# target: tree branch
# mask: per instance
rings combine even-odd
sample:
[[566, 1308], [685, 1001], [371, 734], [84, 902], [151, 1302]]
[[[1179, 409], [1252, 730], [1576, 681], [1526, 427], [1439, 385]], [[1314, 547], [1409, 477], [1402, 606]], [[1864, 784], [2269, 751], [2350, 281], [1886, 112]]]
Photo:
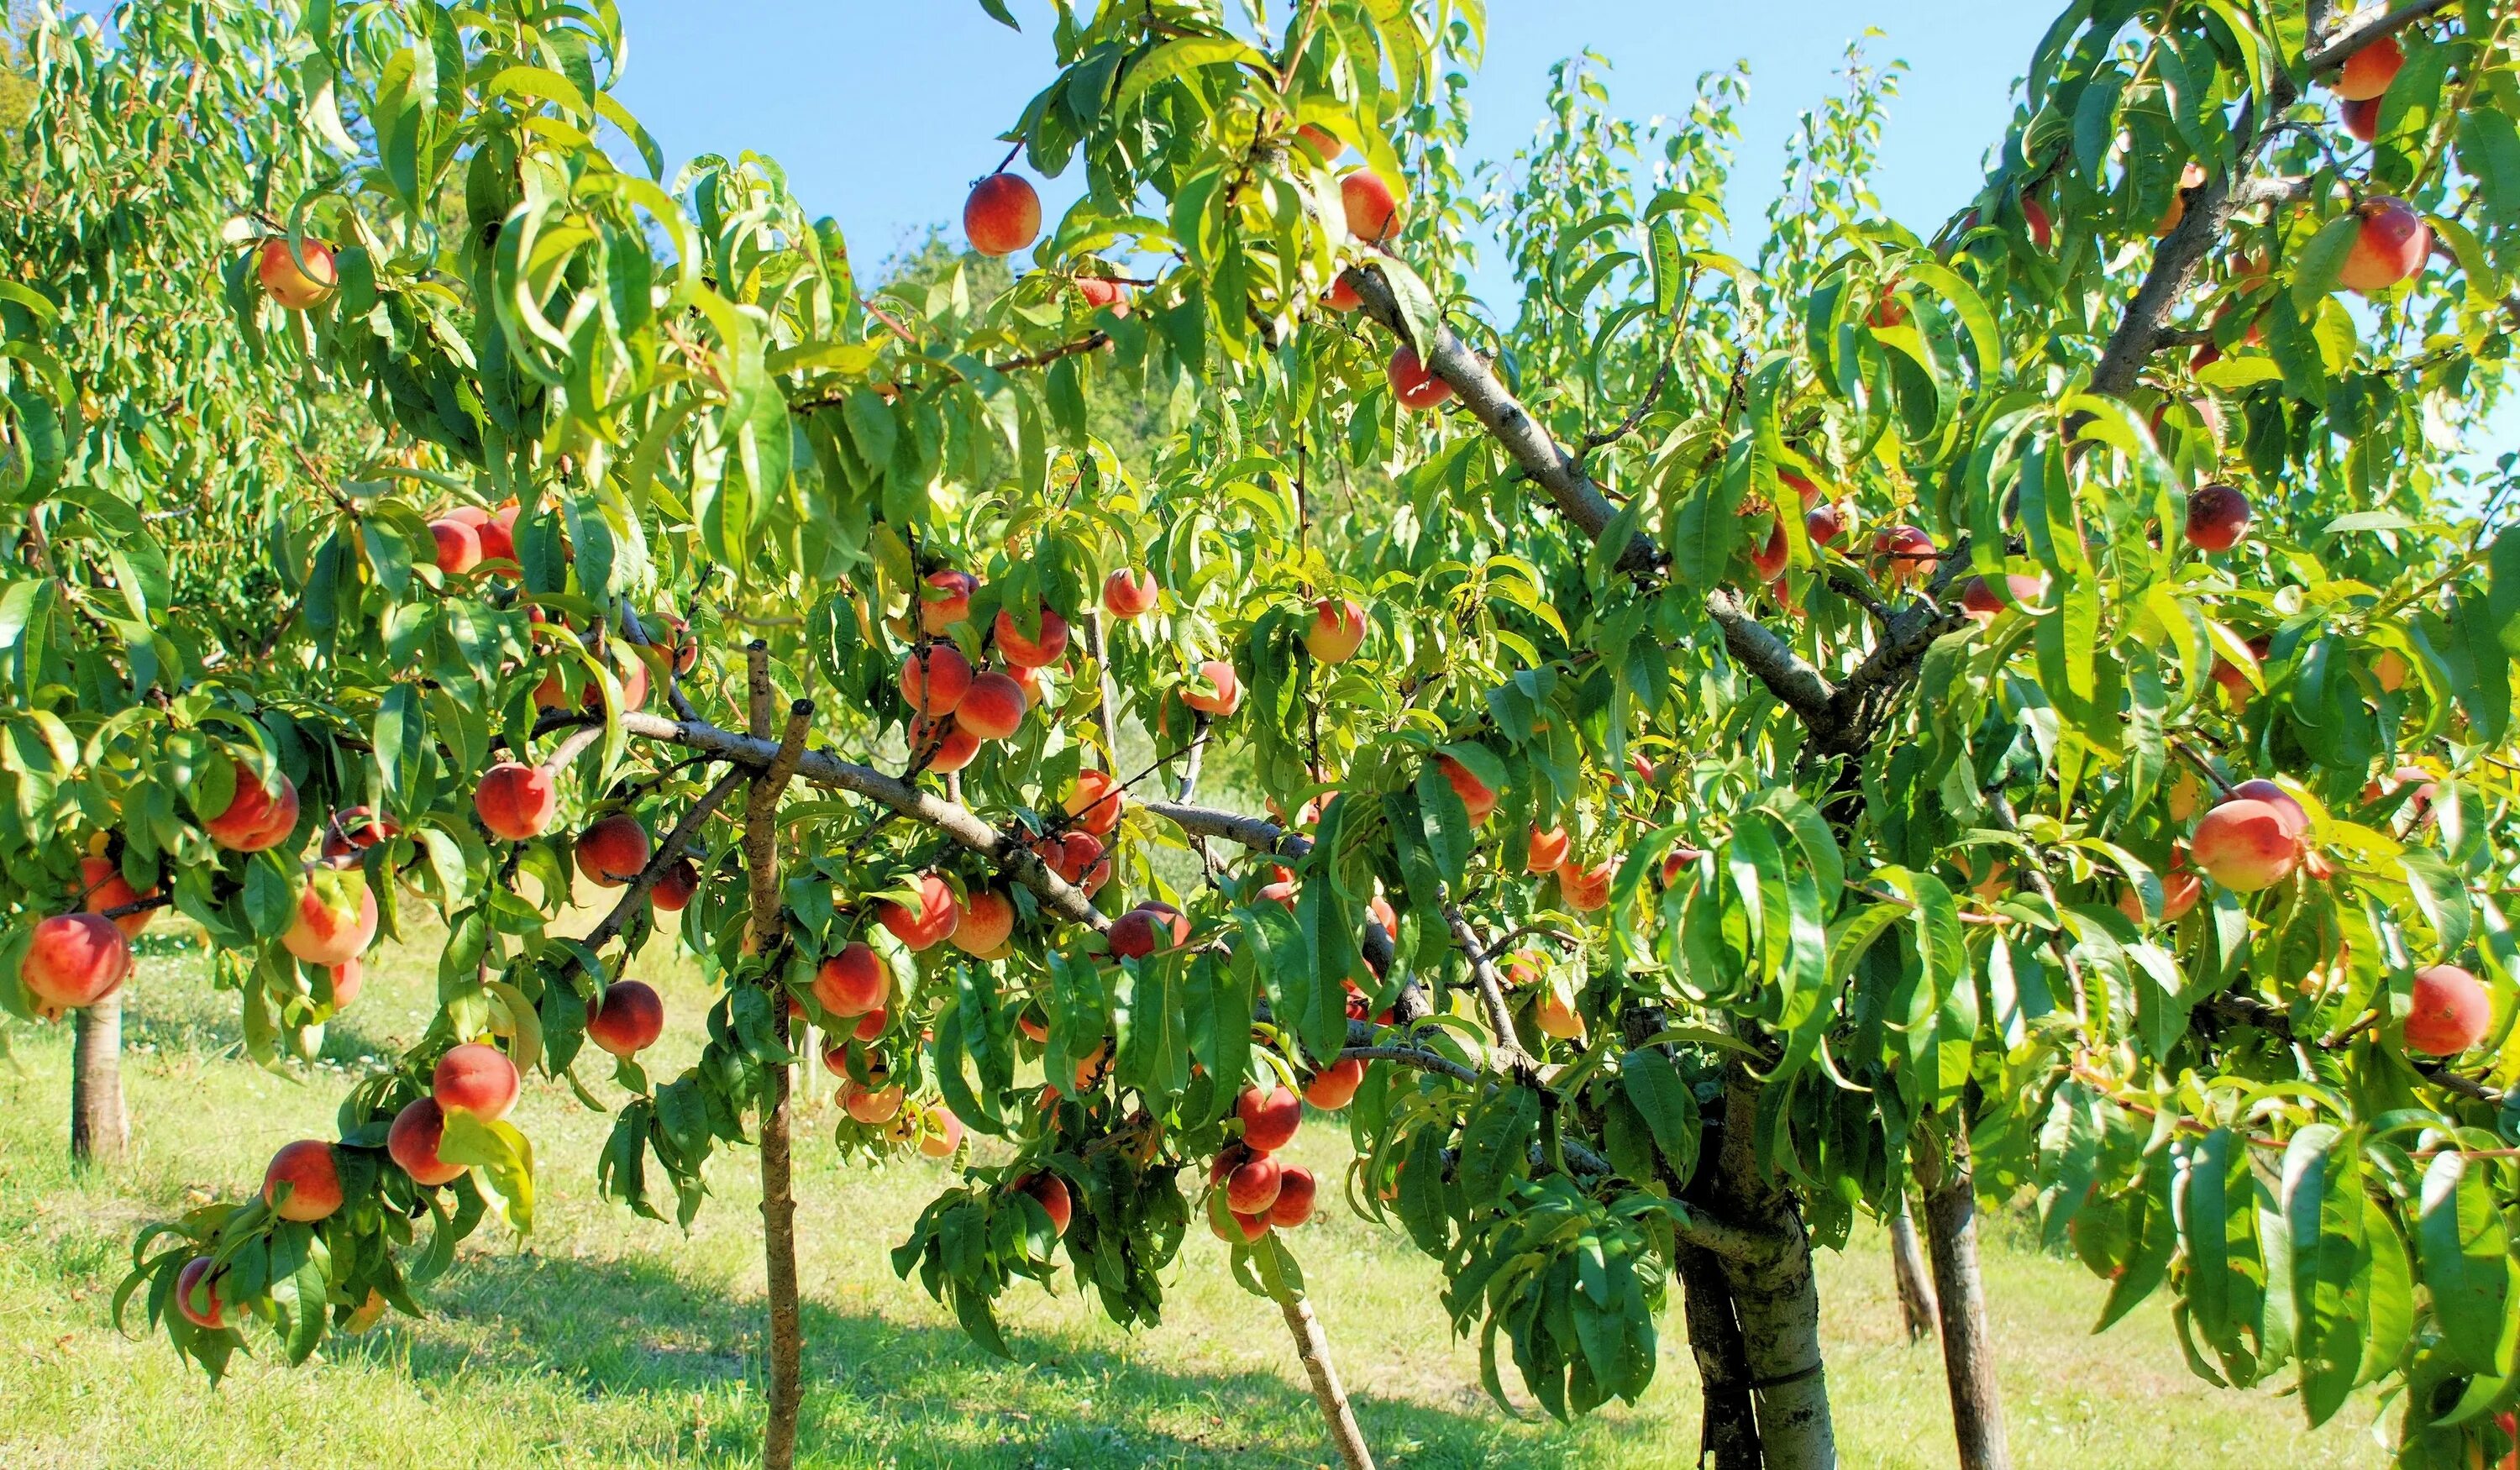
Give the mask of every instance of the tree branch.
[[684, 813], [609, 913], [582, 940], [589, 952], [600, 954], [627, 925], [666, 871], [678, 861], [702, 824], [749, 779], [749, 773], [740, 768], [728, 771], [702, 797]]
[[1762, 682], [1779, 699], [1815, 728], [1829, 720], [1837, 690], [1819, 670], [1796, 654], [1789, 645], [1752, 617], [1732, 590], [1720, 587], [1706, 595], [1706, 610], [1723, 631], [1728, 651]]

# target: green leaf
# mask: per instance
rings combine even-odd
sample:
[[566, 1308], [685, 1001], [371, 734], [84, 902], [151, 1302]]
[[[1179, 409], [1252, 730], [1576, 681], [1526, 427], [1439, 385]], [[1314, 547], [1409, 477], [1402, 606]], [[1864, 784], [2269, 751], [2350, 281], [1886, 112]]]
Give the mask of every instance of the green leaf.
[[2457, 1151], [2436, 1155], [2424, 1175], [2416, 1236], [2424, 1283], [2432, 1298], [2433, 1311], [2449, 1347], [2475, 1372], [2506, 1377], [2513, 1369], [2510, 1311], [2512, 1267], [2506, 1227], [2492, 1189], [2489, 1168], [2473, 1165]]
[[1621, 1077], [1626, 1096], [1645, 1123], [1670, 1169], [1675, 1185], [1685, 1186], [1692, 1176], [1700, 1142], [1701, 1124], [1696, 1096], [1665, 1054], [1649, 1047], [1628, 1052], [1621, 1064]]

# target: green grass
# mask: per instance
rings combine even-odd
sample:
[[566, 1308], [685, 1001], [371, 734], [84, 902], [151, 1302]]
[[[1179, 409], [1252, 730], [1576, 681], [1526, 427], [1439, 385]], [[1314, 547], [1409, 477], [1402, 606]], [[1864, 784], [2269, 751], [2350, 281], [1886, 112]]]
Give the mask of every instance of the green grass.
[[[200, 952], [147, 959], [127, 993], [132, 1158], [111, 1177], [76, 1179], [67, 1167], [67, 1030], [16, 1033], [14, 1063], [0, 1063], [0, 1463], [15, 1470], [227, 1464], [557, 1466], [747, 1465], [757, 1453], [760, 1265], [750, 1154], [725, 1155], [712, 1179], [718, 1196], [688, 1237], [595, 1198], [593, 1157], [606, 1126], [549, 1081], [530, 1085], [518, 1113], [541, 1159], [541, 1227], [522, 1242], [485, 1229], [419, 1322], [399, 1318], [292, 1371], [259, 1356], [214, 1391], [156, 1338], [126, 1341], [112, 1330], [109, 1302], [136, 1224], [253, 1186], [271, 1150], [294, 1136], [328, 1136], [345, 1075], [420, 1033], [432, 993], [424, 957], [384, 962], [303, 1082], [275, 1077], [237, 1056], [233, 998], [211, 992]], [[1277, 1312], [1229, 1280], [1222, 1248], [1201, 1232], [1182, 1251], [1162, 1327], [1124, 1335], [1086, 1301], [1022, 1289], [1006, 1304], [1014, 1362], [979, 1353], [922, 1291], [893, 1277], [885, 1255], [947, 1175], [926, 1161], [875, 1172], [835, 1164], [827, 1092], [800, 1119], [799, 1219], [809, 1371], [802, 1459], [812, 1466], [1314, 1466], [1328, 1453]], [[2016, 1461], [2025, 1470], [2208, 1470], [2218, 1466], [2377, 1467], [2385, 1461], [2357, 1421], [2307, 1433], [2289, 1400], [2216, 1390], [2187, 1375], [2157, 1303], [2101, 1338], [2088, 1336], [2102, 1291], [2080, 1268], [2005, 1243], [1988, 1261]], [[1662, 1371], [1644, 1401], [1569, 1427], [1508, 1419], [1478, 1391], [1475, 1349], [1451, 1338], [1428, 1261], [1342, 1209], [1294, 1238], [1362, 1420], [1384, 1464], [1434, 1467], [1685, 1466], [1694, 1462], [1697, 1399], [1676, 1310], [1666, 1314]], [[1954, 1463], [1938, 1356], [1903, 1339], [1881, 1241], [1869, 1233], [1822, 1264], [1832, 1394], [1849, 1467], [1934, 1467]], [[697, 1050], [700, 994], [689, 971], [665, 965], [667, 1071]], [[1296, 1150], [1334, 1171], [1344, 1154], [1339, 1130], [1313, 1123]]]

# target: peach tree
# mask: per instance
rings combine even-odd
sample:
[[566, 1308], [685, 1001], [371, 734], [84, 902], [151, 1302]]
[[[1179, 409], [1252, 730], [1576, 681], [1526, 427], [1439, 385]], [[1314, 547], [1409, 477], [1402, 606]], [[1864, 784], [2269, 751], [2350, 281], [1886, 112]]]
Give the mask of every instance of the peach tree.
[[[1976, 1201], [2035, 1196], [2043, 1226], [2112, 1283], [2102, 1324], [2167, 1290], [2186, 1361], [2217, 1382], [2292, 1384], [2314, 1422], [2376, 1384], [2408, 1466], [2512, 1451], [2513, 950], [2503, 912], [2520, 542], [2494, 532], [2510, 472], [2461, 452], [2502, 395], [2520, 176], [2511, 19], [2487, 3], [2071, 5], [2039, 46], [1985, 188], [1928, 239], [1880, 218], [1864, 185], [1883, 101], [1874, 73], [1811, 120], [1758, 259], [1721, 253], [1734, 80], [1662, 131], [1617, 122], [1580, 69], [1519, 166], [1473, 188], [1462, 82], [1484, 28], [1473, 0], [1057, 6], [1057, 81], [1014, 114], [964, 219], [971, 245], [1017, 266], [1002, 290], [968, 269], [886, 290], [762, 156], [699, 157], [677, 172], [613, 95], [625, 49], [610, 6], [311, 4], [259, 32], [201, 0], [320, 166], [229, 265], [230, 352], [369, 415], [378, 468], [289, 485], [264, 551], [291, 619], [224, 675], [109, 657], [144, 707], [189, 709], [213, 742], [139, 798], [19, 808], [43, 864], [164, 809], [176, 899], [313, 1019], [364, 946], [428, 913], [444, 924], [437, 1023], [342, 1103], [338, 1136], [284, 1148], [261, 1192], [148, 1230], [123, 1294], [208, 1369], [268, 1329], [294, 1359], [417, 1298], [487, 1214], [530, 1225], [535, 1165], [507, 1109], [537, 1069], [616, 1116], [598, 1177], [630, 1209], [692, 1218], [721, 1148], [758, 1148], [770, 1300], [767, 1463], [791, 1464], [801, 1385], [789, 1172], [798, 1068], [838, 1074], [840, 1150], [960, 1162], [894, 1260], [998, 1350], [997, 1297], [1066, 1269], [1122, 1323], [1157, 1319], [1165, 1271], [1198, 1223], [1286, 1316], [1342, 1457], [1369, 1464], [1288, 1239], [1330, 1202], [1390, 1222], [1441, 1265], [1450, 1318], [1553, 1414], [1644, 1393], [1676, 1285], [1719, 1467], [1834, 1464], [1812, 1252], [1923, 1192], [1963, 1464], [2006, 1463], [1971, 1221]], [[117, 940], [25, 888], [16, 939], [37, 1000], [118, 979]], [[716, 987], [698, 1061], [652, 1076], [661, 1006], [631, 971], [668, 929]], [[1336, 1181], [1283, 1163], [1303, 1097], [1344, 1115], [1356, 1158]], [[1523, 296], [1506, 322], [1466, 293], [1467, 238], [1497, 232]], [[1166, 405], [1156, 444], [1123, 456], [1093, 416], [1123, 396]], [[1085, 179], [1082, 200], [1049, 221], [1025, 173]], [[572, 915], [578, 876], [608, 900], [590, 928]]]

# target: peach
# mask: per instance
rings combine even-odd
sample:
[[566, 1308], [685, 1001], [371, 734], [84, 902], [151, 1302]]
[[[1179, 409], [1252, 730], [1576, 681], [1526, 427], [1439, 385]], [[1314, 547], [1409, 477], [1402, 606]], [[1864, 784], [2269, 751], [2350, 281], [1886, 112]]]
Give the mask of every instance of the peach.
[[1225, 1195], [1220, 1193], [1211, 1196], [1208, 1207], [1211, 1230], [1219, 1239], [1230, 1244], [1254, 1242], [1269, 1232], [1271, 1225], [1268, 1216], [1238, 1213], [1232, 1210]]
[[470, 1112], [486, 1123], [505, 1117], [518, 1099], [521, 1086], [518, 1070], [509, 1057], [495, 1047], [481, 1043], [465, 1043], [450, 1049], [438, 1061], [432, 1074], [432, 1095], [442, 1110]]
[[2184, 535], [2190, 545], [2209, 553], [2227, 552], [2244, 536], [2253, 515], [2248, 497], [2231, 485], [2215, 481], [2196, 489], [2188, 499]]
[[923, 951], [950, 938], [960, 924], [961, 905], [951, 885], [939, 874], [923, 874], [918, 882], [919, 900], [916, 910], [888, 900], [879, 905], [878, 918], [887, 930], [914, 952]]
[[1162, 950], [1176, 949], [1188, 943], [1191, 936], [1191, 926], [1187, 917], [1165, 905], [1149, 902], [1122, 915], [1111, 924], [1108, 940], [1110, 953], [1116, 958], [1145, 958]]
[[1303, 635], [1307, 649], [1316, 660], [1327, 665], [1340, 664], [1353, 657], [1367, 639], [1366, 610], [1354, 601], [1325, 599], [1318, 604], [1315, 616]]
[[980, 740], [1002, 739], [1013, 735], [1021, 726], [1027, 705], [1021, 688], [1008, 675], [994, 671], [976, 676], [959, 704], [954, 715], [956, 726]]
[[645, 869], [652, 856], [651, 838], [645, 826], [629, 814], [617, 814], [593, 823], [578, 838], [575, 847], [577, 865], [584, 875], [601, 887], [618, 888], [636, 879]]
[[670, 613], [662, 613], [652, 619], [650, 646], [670, 661], [671, 667], [676, 674], [689, 674], [696, 668], [699, 650], [688, 620]]
[[2268, 802], [2246, 798], [2228, 799], [2204, 815], [2191, 841], [2191, 859], [2204, 873], [2236, 892], [2254, 892], [2272, 886], [2289, 875], [2299, 861], [2301, 842], [2285, 814]]
[[1673, 886], [1705, 856], [1701, 851], [1685, 846], [1677, 846], [1665, 857], [1660, 873], [1661, 885], [1666, 888]]
[[2335, 75], [2331, 84], [2339, 97], [2350, 102], [2374, 102], [2386, 92], [2401, 70], [2405, 60], [2403, 49], [2396, 36], [2385, 36], [2359, 51], [2348, 60]]
[[1310, 123], [1299, 126], [1296, 133], [1297, 141], [1306, 148], [1320, 160], [1326, 163], [1335, 160], [1346, 153], [1345, 145], [1328, 130]]
[[1087, 831], [1070, 831], [1065, 833], [1037, 839], [1033, 844], [1034, 851], [1048, 869], [1064, 881], [1082, 887], [1088, 894], [1098, 891], [1107, 882], [1111, 872], [1111, 864], [1104, 854], [1103, 843]]
[[401, 834], [399, 825], [389, 818], [380, 818], [365, 804], [338, 810], [328, 820], [319, 852], [322, 860], [338, 868], [356, 867], [364, 851]]
[[[145, 895], [136, 891], [122, 875], [118, 865], [104, 857], [87, 857], [80, 860], [79, 898], [83, 912], [101, 914], [112, 910], [129, 906], [158, 896], [156, 887]], [[112, 924], [127, 937], [135, 937], [147, 928], [157, 911], [146, 910], [112, 919]]]
[[878, 1006], [860, 1016], [850, 1032], [852, 1039], [860, 1043], [872, 1043], [882, 1037], [889, 1028], [889, 1015], [885, 1008]]
[[952, 1156], [961, 1144], [965, 1130], [957, 1115], [945, 1108], [937, 1106], [928, 1109], [928, 1120], [931, 1126], [921, 1133], [919, 1144], [922, 1154], [933, 1158], [947, 1158]]
[[363, 953], [374, 938], [380, 918], [376, 899], [364, 878], [323, 872], [304, 886], [291, 926], [281, 938], [285, 947], [299, 959], [326, 966], [341, 964]]
[[836, 955], [827, 958], [818, 968], [813, 986], [816, 1002], [832, 1016], [845, 1019], [863, 1015], [881, 1005], [890, 984], [884, 966], [870, 946], [862, 942], [850, 942]]
[[651, 902], [656, 910], [667, 913], [679, 913], [686, 909], [697, 892], [700, 877], [696, 866], [689, 858], [682, 858], [669, 865], [651, 890]]
[[1829, 546], [1844, 534], [1846, 528], [1844, 512], [1835, 505], [1823, 503], [1808, 510], [1805, 515], [1806, 537], [1815, 548]]
[[1748, 555], [1754, 570], [1761, 581], [1773, 581], [1786, 569], [1790, 554], [1790, 548], [1780, 513], [1771, 520], [1771, 532], [1764, 546], [1751, 550]]
[[2177, 191], [2152, 232], [2155, 238], [2166, 237], [2184, 219], [2187, 206], [2186, 193], [2202, 185], [2207, 179], [2205, 168], [2191, 160], [2183, 167]]
[[467, 1166], [445, 1162], [439, 1155], [444, 1126], [444, 1112], [432, 1097], [423, 1096], [405, 1105], [394, 1118], [387, 1134], [387, 1152], [392, 1161], [423, 1187], [434, 1187], [447, 1183], [464, 1175]]
[[1351, 235], [1368, 244], [1381, 243], [1392, 233], [1396, 220], [1397, 204], [1393, 189], [1380, 175], [1369, 169], [1357, 169], [1340, 178], [1340, 189], [1345, 221]]
[[1265, 1091], [1256, 1087], [1245, 1087], [1238, 1096], [1237, 1113], [1243, 1125], [1242, 1142], [1248, 1148], [1264, 1154], [1276, 1152], [1291, 1141], [1299, 1128], [1302, 1116], [1302, 1099], [1293, 1091], [1274, 1085]]
[[2021, 200], [2021, 208], [2029, 234], [2035, 246], [2042, 250], [2049, 249], [2053, 241], [2053, 226], [2049, 213], [2038, 200], [2026, 197]]
[[1190, 708], [1204, 716], [1218, 719], [1230, 717], [1238, 709], [1244, 692], [1233, 664], [1223, 660], [1211, 659], [1200, 662], [1192, 672], [1193, 679], [1183, 687], [1183, 700]]
[[2046, 589], [2046, 578], [2008, 573], [2004, 579], [2004, 592], [2000, 594], [1984, 576], [1974, 576], [1961, 586], [1959, 601], [1964, 612], [1983, 621], [1990, 621], [2008, 605], [2035, 604]]
[[512, 506], [495, 515], [487, 515], [483, 520], [472, 523], [482, 561], [486, 563], [513, 563], [509, 566], [493, 568], [492, 575], [514, 577], [516, 564], [518, 559], [513, 533], [518, 510]]
[[1396, 914], [1390, 904], [1381, 894], [1377, 893], [1369, 902], [1367, 909], [1369, 918], [1382, 928], [1386, 936], [1395, 936], [1398, 931]]
[[970, 191], [964, 212], [965, 230], [973, 249], [984, 255], [1003, 257], [1031, 245], [1039, 236], [1042, 224], [1042, 206], [1037, 191], [1026, 179], [1001, 171], [984, 178]]
[[1439, 770], [1463, 803], [1473, 824], [1484, 823], [1498, 805], [1499, 795], [1458, 760], [1448, 755], [1438, 755], [1435, 762]]
[[1073, 1074], [1074, 1091], [1079, 1093], [1091, 1091], [1100, 1085], [1109, 1070], [1110, 1042], [1105, 1040], [1076, 1065]]
[[2362, 202], [2355, 210], [2362, 223], [2337, 279], [2339, 285], [2366, 295], [2389, 290], [2418, 273], [2432, 247], [2432, 229], [2405, 200], [2381, 196]]
[[427, 523], [435, 547], [434, 557], [437, 566], [448, 575], [467, 575], [482, 561], [484, 554], [477, 531], [474, 527], [448, 517]]
[[1247, 1160], [1235, 1169], [1225, 1181], [1225, 1192], [1229, 1207], [1238, 1215], [1264, 1215], [1271, 1210], [1282, 1189], [1284, 1169], [1277, 1160], [1264, 1155]]
[[2457, 965], [2439, 964], [2417, 970], [2412, 980], [2412, 1008], [2404, 1027], [2407, 1044], [2411, 1049], [2434, 1056], [2451, 1056], [2465, 1051], [2483, 1040], [2491, 1023], [2492, 1004], [2484, 986], [2473, 973]]
[[495, 836], [508, 841], [522, 841], [542, 834], [557, 816], [558, 798], [556, 774], [547, 767], [528, 767], [518, 762], [502, 762], [484, 774], [473, 800], [481, 824]]
[[1351, 314], [1362, 308], [1362, 299], [1348, 274], [1342, 272], [1322, 295], [1323, 304], [1338, 314]]
[[963, 653], [950, 643], [934, 642], [921, 645], [905, 655], [899, 675], [899, 688], [904, 698], [916, 712], [931, 719], [953, 714], [972, 683], [972, 667]]
[[1306, 1102], [1323, 1111], [1336, 1111], [1347, 1106], [1365, 1079], [1366, 1063], [1361, 1059], [1345, 1059], [1317, 1074], [1306, 1086], [1303, 1095]]
[[1558, 870], [1567, 861], [1572, 840], [1562, 827], [1553, 827], [1545, 832], [1534, 824], [1529, 833], [1526, 869], [1531, 875], [1542, 876]]
[[1062, 811], [1075, 820], [1078, 827], [1097, 836], [1105, 836], [1118, 826], [1127, 800], [1116, 778], [1103, 770], [1080, 770], [1061, 803]]
[[1102, 604], [1113, 617], [1123, 620], [1133, 619], [1152, 610], [1158, 600], [1159, 588], [1151, 572], [1122, 568], [1109, 573], [1102, 590]]
[[2342, 124], [2351, 136], [2362, 142], [2368, 143], [2375, 142], [2379, 132], [2382, 103], [2378, 98], [2362, 100], [2348, 100], [2341, 103], [2340, 111]]
[[1387, 363], [1386, 378], [1397, 401], [1405, 410], [1421, 411], [1436, 408], [1453, 398], [1455, 391], [1450, 383], [1435, 376], [1425, 365], [1415, 347], [1404, 344], [1396, 350]]
[[965, 572], [948, 569], [930, 573], [923, 579], [923, 587], [918, 598], [922, 630], [931, 636], [944, 634], [954, 625], [968, 620], [971, 595], [978, 586], [975, 578]]
[[1288, 1228], [1302, 1226], [1312, 1219], [1318, 1184], [1315, 1177], [1310, 1170], [1300, 1166], [1284, 1166], [1282, 1171], [1280, 1190], [1269, 1211], [1269, 1222], [1276, 1226]]
[[1028, 668], [1044, 668], [1058, 663], [1064, 653], [1068, 639], [1068, 626], [1061, 615], [1045, 606], [1040, 609], [1038, 638], [1025, 638], [1009, 609], [1001, 609], [993, 625], [994, 640], [999, 650], [1009, 664]]
[[1065, 1182], [1055, 1174], [1026, 1175], [1014, 1181], [1013, 1186], [1017, 1191], [1027, 1194], [1040, 1204], [1052, 1223], [1055, 1234], [1063, 1238], [1072, 1220], [1072, 1200]]
[[132, 968], [128, 939], [116, 925], [95, 913], [81, 913], [50, 916], [35, 924], [29, 945], [22, 959], [19, 974], [39, 1014], [50, 1017], [96, 1003], [118, 990]]
[[354, 958], [330, 967], [328, 977], [332, 992], [332, 1004], [336, 1012], [346, 1008], [354, 1002], [363, 987], [364, 975], [363, 960]]
[[1022, 692], [1026, 709], [1039, 708], [1052, 692], [1040, 670], [1020, 665], [1012, 665], [1005, 671]]
[[1607, 862], [1580, 872], [1570, 872], [1561, 869], [1559, 875], [1560, 894], [1567, 907], [1578, 913], [1596, 913], [1607, 906], [1615, 869]]
[[977, 958], [992, 958], [1001, 955], [1011, 936], [1016, 917], [1015, 906], [1007, 895], [994, 889], [979, 889], [970, 894], [965, 906], [962, 918], [950, 940], [956, 947]]
[[338, 1210], [344, 1201], [332, 1145], [319, 1140], [306, 1139], [288, 1143], [276, 1152], [267, 1169], [261, 1196], [282, 1220], [310, 1224], [326, 1219]]
[[329, 245], [306, 239], [294, 254], [287, 238], [274, 237], [262, 242], [257, 262], [257, 279], [273, 300], [289, 310], [303, 311], [324, 303], [339, 281], [334, 253]]
[[[646, 662], [633, 653], [610, 651], [606, 655], [611, 662], [620, 693], [621, 706], [625, 711], [643, 708], [649, 691], [650, 677]], [[537, 706], [548, 711], [567, 708], [567, 691], [570, 680], [564, 679], [559, 667], [554, 667], [537, 687], [534, 695]], [[599, 682], [588, 676], [580, 691], [578, 709], [591, 712], [603, 709], [603, 691]]]
[[[2163, 899], [2162, 922], [2174, 922], [2192, 910], [2202, 893], [2202, 879], [2192, 872], [2175, 869], [2162, 875]], [[2140, 925], [2145, 921], [2141, 898], [2138, 890], [2130, 886], [2122, 890], [2117, 907], [2132, 922]]]
[[660, 996], [650, 985], [634, 980], [620, 980], [608, 987], [599, 1006], [589, 1015], [585, 1034], [598, 1047], [617, 1057], [629, 1057], [654, 1044], [661, 1035], [665, 1017]]
[[1542, 1033], [1552, 1038], [1570, 1040], [1583, 1038], [1585, 1031], [1584, 1023], [1565, 1000], [1553, 992], [1543, 993], [1535, 1013], [1535, 1022]]
[[256, 852], [276, 847], [293, 832], [299, 813], [299, 797], [292, 781], [285, 775], [277, 776], [277, 790], [264, 786], [243, 767], [238, 768], [235, 794], [221, 814], [203, 825], [216, 845], [232, 851]]
[[206, 1256], [194, 1258], [179, 1270], [175, 1292], [175, 1303], [178, 1313], [196, 1327], [215, 1331], [224, 1327], [223, 1314], [224, 1302], [217, 1291], [224, 1270], [216, 1270], [212, 1259]]
[[1873, 557], [1886, 562], [1890, 578], [1895, 582], [1912, 582], [1920, 579], [1932, 570], [1938, 558], [1938, 552], [1932, 539], [1922, 530], [1913, 526], [1902, 524], [1887, 527], [1876, 535], [1873, 546]]
[[905, 1099], [905, 1089], [899, 1085], [870, 1087], [853, 1081], [843, 1081], [835, 1100], [854, 1121], [871, 1126], [888, 1123], [900, 1113]]
[[964, 770], [975, 757], [981, 744], [979, 737], [962, 727], [957, 718], [948, 716], [940, 722], [918, 717], [912, 723], [907, 735], [914, 757], [925, 756], [922, 769], [942, 775]]
[[2229, 798], [2263, 801], [2273, 807], [2283, 819], [2287, 830], [2296, 840], [2305, 837], [2309, 828], [2309, 816], [2298, 801], [2273, 781], [2260, 779], [2241, 782], [2230, 790]]
[[2410, 666], [2405, 656], [2393, 647], [2382, 650], [2371, 666], [2373, 678], [2383, 691], [2393, 693], [2403, 689], [2411, 671]]

